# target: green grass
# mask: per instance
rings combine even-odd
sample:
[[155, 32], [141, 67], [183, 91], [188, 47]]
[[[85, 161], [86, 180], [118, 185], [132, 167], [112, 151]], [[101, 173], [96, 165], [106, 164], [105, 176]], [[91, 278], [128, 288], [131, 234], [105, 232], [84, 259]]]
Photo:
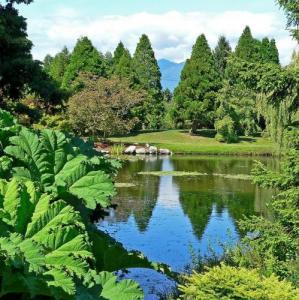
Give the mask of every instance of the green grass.
[[228, 144], [217, 142], [213, 136], [212, 138], [212, 131], [202, 130], [204, 131], [199, 131], [199, 135], [195, 136], [191, 136], [187, 131], [179, 130], [164, 130], [166, 131], [145, 132], [141, 132], [127, 136], [119, 137], [114, 137], [109, 140], [121, 143], [138, 143], [143, 144], [147, 143], [151, 145], [154, 145], [160, 148], [166, 148], [177, 154], [182, 153], [196, 154], [239, 155], [271, 155], [277, 153], [277, 146], [267, 138], [257, 137], [242, 137], [238, 143], [232, 144]]

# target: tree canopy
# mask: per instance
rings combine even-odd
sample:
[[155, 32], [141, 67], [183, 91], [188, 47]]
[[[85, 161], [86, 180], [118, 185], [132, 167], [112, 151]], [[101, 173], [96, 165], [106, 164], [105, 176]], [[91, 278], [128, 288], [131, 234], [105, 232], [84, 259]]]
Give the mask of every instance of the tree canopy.
[[231, 47], [228, 41], [225, 37], [226, 36], [220, 36], [217, 45], [213, 53], [215, 61], [215, 63], [219, 73], [223, 78], [226, 68], [227, 64], [227, 60], [230, 55], [232, 51]]
[[184, 121], [191, 120], [192, 124], [192, 132], [195, 133], [198, 125], [206, 125], [210, 122], [209, 118], [214, 118], [208, 114], [213, 110], [215, 102], [214, 93], [220, 88], [220, 76], [217, 69], [213, 55], [205, 36], [202, 33], [198, 38], [192, 50], [191, 58], [187, 60], [182, 72], [180, 82], [174, 93], [174, 99], [177, 105], [177, 108], [184, 119]]
[[68, 88], [71, 83], [76, 79], [81, 72], [87, 72], [99, 76], [105, 76], [106, 72], [105, 61], [103, 55], [95, 48], [90, 40], [86, 37], [83, 37], [78, 40], [72, 53], [70, 57], [69, 63], [66, 69], [63, 80], [62, 87]]

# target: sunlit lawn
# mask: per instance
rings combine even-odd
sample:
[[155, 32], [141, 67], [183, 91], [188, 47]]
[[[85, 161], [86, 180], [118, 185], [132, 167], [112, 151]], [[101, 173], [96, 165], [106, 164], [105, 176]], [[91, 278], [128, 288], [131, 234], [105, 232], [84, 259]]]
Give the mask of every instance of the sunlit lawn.
[[114, 137], [110, 139], [115, 142], [128, 143], [139, 143], [141, 144], [146, 143], [160, 147], [169, 149], [175, 153], [189, 153], [212, 154], [233, 154], [246, 155], [244, 154], [253, 155], [267, 155], [274, 154], [277, 150], [277, 146], [267, 138], [257, 137], [242, 137], [239, 142], [235, 144], [228, 144], [217, 142], [213, 136], [212, 131], [205, 130], [199, 131], [198, 136], [191, 136], [187, 131], [181, 130], [167, 130], [165, 131], [145, 132], [141, 132], [121, 137]]

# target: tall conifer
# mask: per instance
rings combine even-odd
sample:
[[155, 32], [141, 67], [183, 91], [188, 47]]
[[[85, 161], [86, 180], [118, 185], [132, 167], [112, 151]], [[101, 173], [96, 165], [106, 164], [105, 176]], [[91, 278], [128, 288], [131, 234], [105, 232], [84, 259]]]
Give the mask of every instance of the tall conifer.
[[70, 62], [67, 67], [63, 80], [63, 87], [68, 88], [71, 83], [76, 79], [80, 72], [84, 72], [89, 73], [100, 76], [106, 76], [106, 67], [105, 60], [102, 54], [98, 52], [96, 48], [92, 44], [92, 43], [87, 37], [83, 37], [78, 40], [76, 45], [70, 57]]
[[198, 126], [208, 126], [213, 119], [212, 112], [214, 110], [215, 102], [215, 95], [220, 85], [220, 77], [216, 67], [215, 61], [212, 53], [205, 36], [202, 34], [197, 40], [193, 48], [191, 56], [187, 61], [182, 72], [180, 82], [174, 93], [174, 97], [176, 104], [181, 116], [184, 116], [185, 121], [190, 120], [192, 123], [191, 133], [195, 133]]
[[229, 56], [231, 53], [231, 48], [229, 43], [227, 39], [223, 36], [221, 36], [218, 41], [218, 43], [215, 49], [213, 54], [214, 54], [215, 63], [219, 73], [223, 76], [227, 65], [227, 60]]
[[158, 128], [161, 126], [164, 109], [163, 99], [162, 95], [161, 76], [160, 70], [153, 50], [149, 39], [147, 35], [143, 34], [140, 39], [133, 57], [133, 64], [136, 74], [138, 80], [141, 88], [146, 91], [148, 95], [148, 100], [144, 103], [143, 112], [143, 120], [145, 125], [149, 128]]

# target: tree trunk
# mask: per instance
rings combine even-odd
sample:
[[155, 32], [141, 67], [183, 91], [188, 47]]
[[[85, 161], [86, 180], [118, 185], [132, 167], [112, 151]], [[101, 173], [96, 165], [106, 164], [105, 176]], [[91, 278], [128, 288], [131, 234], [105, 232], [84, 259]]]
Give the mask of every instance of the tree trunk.
[[196, 135], [198, 126], [198, 121], [197, 120], [193, 120], [192, 125], [190, 131], [190, 135]]

